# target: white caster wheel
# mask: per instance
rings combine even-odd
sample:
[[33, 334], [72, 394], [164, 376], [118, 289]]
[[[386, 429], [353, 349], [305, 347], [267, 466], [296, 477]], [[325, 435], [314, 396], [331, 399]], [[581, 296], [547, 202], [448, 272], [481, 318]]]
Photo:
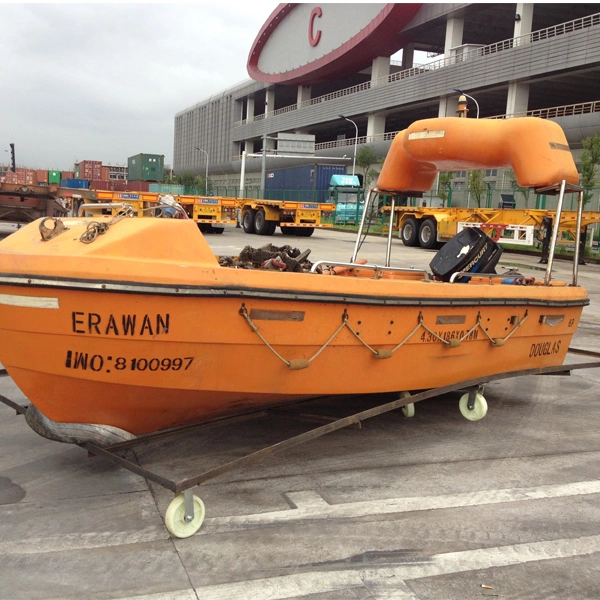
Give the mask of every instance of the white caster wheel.
[[462, 415], [467, 419], [473, 421], [477, 421], [483, 418], [487, 413], [488, 407], [487, 402], [482, 394], [478, 393], [476, 395], [473, 409], [469, 411], [468, 405], [469, 397], [469, 393], [465, 393], [460, 399], [459, 404], [459, 408]]
[[184, 494], [182, 493], [175, 496], [174, 500], [170, 503], [165, 515], [165, 524], [169, 532], [174, 536], [178, 538], [186, 538], [195, 534], [200, 528], [203, 522], [205, 515], [205, 507], [203, 501], [198, 497], [193, 495], [194, 518], [190, 521], [185, 521], [185, 505]]
[[[415, 413], [415, 407], [414, 403], [411, 403], [401, 407], [402, 414], [407, 418], [414, 417]], [[411, 396], [410, 392], [404, 391], [400, 393], [399, 398], [405, 398]]]

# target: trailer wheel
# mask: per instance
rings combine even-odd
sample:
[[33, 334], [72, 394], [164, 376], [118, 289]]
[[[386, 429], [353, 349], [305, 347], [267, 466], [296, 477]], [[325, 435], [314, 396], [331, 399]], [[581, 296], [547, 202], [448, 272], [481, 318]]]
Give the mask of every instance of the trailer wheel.
[[213, 233], [216, 234], [222, 234], [224, 232], [224, 228], [213, 227]]
[[418, 243], [418, 237], [419, 229], [417, 221], [414, 217], [409, 217], [404, 223], [402, 227], [401, 233], [402, 241], [405, 246], [416, 246]]
[[251, 234], [255, 233], [255, 215], [256, 211], [252, 209], [246, 209], [243, 214], [242, 221], [242, 225], [245, 233]]
[[267, 231], [265, 235], [271, 236], [275, 233], [277, 225], [277, 221], [267, 221], [267, 225], [268, 227]]
[[203, 501], [197, 496], [193, 494], [194, 516], [192, 521], [185, 521], [185, 508], [184, 493], [177, 494], [167, 509], [165, 516], [165, 524], [169, 532], [174, 536], [178, 538], [186, 538], [191, 536], [199, 530], [205, 517], [205, 507]]
[[476, 421], [484, 418], [487, 413], [488, 407], [485, 397], [479, 393], [476, 394], [473, 410], [468, 409], [469, 393], [465, 393], [459, 400], [459, 408], [462, 415], [467, 419], [472, 421]]
[[[414, 417], [415, 413], [415, 406], [413, 402], [402, 407], [401, 408], [402, 413], [405, 417], [409, 418]], [[410, 392], [404, 391], [399, 393], [399, 400], [411, 396]]]
[[280, 228], [283, 235], [293, 235], [295, 234], [295, 230], [296, 228], [288, 226], [281, 225]]
[[309, 237], [313, 234], [315, 229], [312, 227], [309, 228], [307, 227], [303, 228], [296, 228], [296, 235], [300, 237]]
[[421, 224], [419, 231], [419, 244], [422, 248], [427, 249], [431, 249], [436, 245], [437, 239], [437, 228], [436, 221], [433, 219], [429, 218], [424, 220]]
[[254, 217], [254, 227], [256, 234], [261, 235], [269, 235], [270, 223], [266, 218], [265, 211], [261, 209], [258, 209]]

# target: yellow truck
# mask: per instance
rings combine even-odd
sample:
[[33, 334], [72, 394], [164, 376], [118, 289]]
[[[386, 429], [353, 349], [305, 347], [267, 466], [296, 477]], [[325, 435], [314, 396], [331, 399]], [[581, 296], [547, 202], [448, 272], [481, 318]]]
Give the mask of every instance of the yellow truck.
[[[535, 209], [503, 209], [473, 208], [395, 207], [392, 226], [394, 231], [398, 231], [403, 243], [408, 246], [419, 246], [426, 249], [433, 248], [436, 244], [446, 242], [466, 227], [477, 227], [483, 230], [498, 243], [531, 246], [536, 240], [540, 240], [548, 219], [554, 220], [556, 211]], [[575, 240], [577, 211], [563, 211], [558, 229], [562, 234], [564, 243]], [[600, 221], [600, 211], [584, 211], [582, 218], [582, 228]], [[385, 206], [380, 210], [389, 217], [390, 207]]]
[[241, 215], [241, 224], [246, 234], [273, 235], [278, 225], [284, 235], [295, 235], [309, 238], [317, 228], [332, 228], [335, 209], [335, 205], [330, 203], [295, 202], [291, 201], [242, 198], [237, 200]]
[[[284, 235], [295, 235], [309, 238], [316, 228], [332, 228], [335, 209], [335, 205], [331, 203], [318, 203], [212, 196], [172, 195], [173, 199], [181, 205], [189, 217], [198, 223], [200, 230], [205, 233], [223, 233], [225, 225], [236, 225], [238, 210], [241, 217], [241, 225], [246, 233], [255, 233], [259, 235], [273, 235], [278, 225]], [[159, 206], [159, 197], [166, 194], [146, 192], [125, 192], [82, 190], [77, 189], [80, 201], [87, 205], [98, 204], [98, 208], [109, 214], [115, 214], [119, 204], [126, 203], [130, 204], [138, 216], [153, 216]]]
[[[236, 225], [236, 218], [237, 202], [235, 198], [183, 195], [171, 195], [148, 192], [127, 192], [84, 190], [77, 190], [78, 194], [81, 193], [83, 203], [88, 205], [92, 204], [105, 205], [128, 203], [132, 206], [136, 214], [141, 217], [154, 215], [159, 206], [159, 200], [161, 196], [170, 196], [181, 205], [190, 218], [197, 222], [201, 232], [222, 234], [226, 225]], [[109, 214], [114, 214], [119, 210], [118, 206], [107, 206], [102, 209]], [[164, 206], [161, 210], [165, 210]]]
[[236, 225], [236, 220], [237, 202], [235, 198], [215, 196], [191, 196], [181, 195], [174, 197], [177, 201], [184, 209], [190, 218], [197, 222], [200, 229], [203, 233], [211, 233], [222, 234], [224, 230], [224, 225]]

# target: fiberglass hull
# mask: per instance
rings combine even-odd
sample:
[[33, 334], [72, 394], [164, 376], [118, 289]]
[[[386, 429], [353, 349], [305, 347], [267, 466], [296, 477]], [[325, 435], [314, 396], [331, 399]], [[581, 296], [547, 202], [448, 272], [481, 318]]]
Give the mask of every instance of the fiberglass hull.
[[[90, 245], [77, 243], [85, 220], [64, 221], [72, 230], [40, 245], [35, 224], [13, 235], [0, 245], [0, 361], [30, 401], [53, 422], [105, 424], [139, 434], [310, 397], [426, 389], [493, 374], [562, 364], [587, 298], [584, 289], [559, 285], [503, 285], [496, 283], [453, 284], [423, 280], [418, 273], [391, 277], [343, 276], [239, 270], [219, 266], [194, 222], [128, 218]], [[133, 252], [122, 252], [128, 239], [130, 248], [146, 243], [146, 256], [138, 260]], [[166, 240], [169, 249], [166, 253], [155, 240]]]

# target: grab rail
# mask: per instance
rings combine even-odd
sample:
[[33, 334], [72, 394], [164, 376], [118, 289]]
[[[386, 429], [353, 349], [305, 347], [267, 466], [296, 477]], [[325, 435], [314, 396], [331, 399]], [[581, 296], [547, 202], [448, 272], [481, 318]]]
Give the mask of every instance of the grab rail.
[[449, 281], [451, 283], [455, 283], [458, 278], [466, 277], [470, 278], [475, 277], [488, 278], [491, 284], [493, 279], [510, 279], [519, 280], [525, 283], [527, 279], [521, 275], [511, 275], [510, 273], [502, 274], [491, 273], [469, 272], [457, 272], [452, 274]]
[[317, 268], [323, 265], [330, 266], [336, 266], [349, 267], [355, 269], [368, 269], [377, 271], [398, 272], [419, 273], [423, 274], [426, 278], [429, 278], [429, 273], [422, 269], [406, 268], [383, 266], [368, 264], [358, 264], [350, 262], [342, 262], [322, 260], [314, 263], [311, 268], [311, 272], [316, 272]]

